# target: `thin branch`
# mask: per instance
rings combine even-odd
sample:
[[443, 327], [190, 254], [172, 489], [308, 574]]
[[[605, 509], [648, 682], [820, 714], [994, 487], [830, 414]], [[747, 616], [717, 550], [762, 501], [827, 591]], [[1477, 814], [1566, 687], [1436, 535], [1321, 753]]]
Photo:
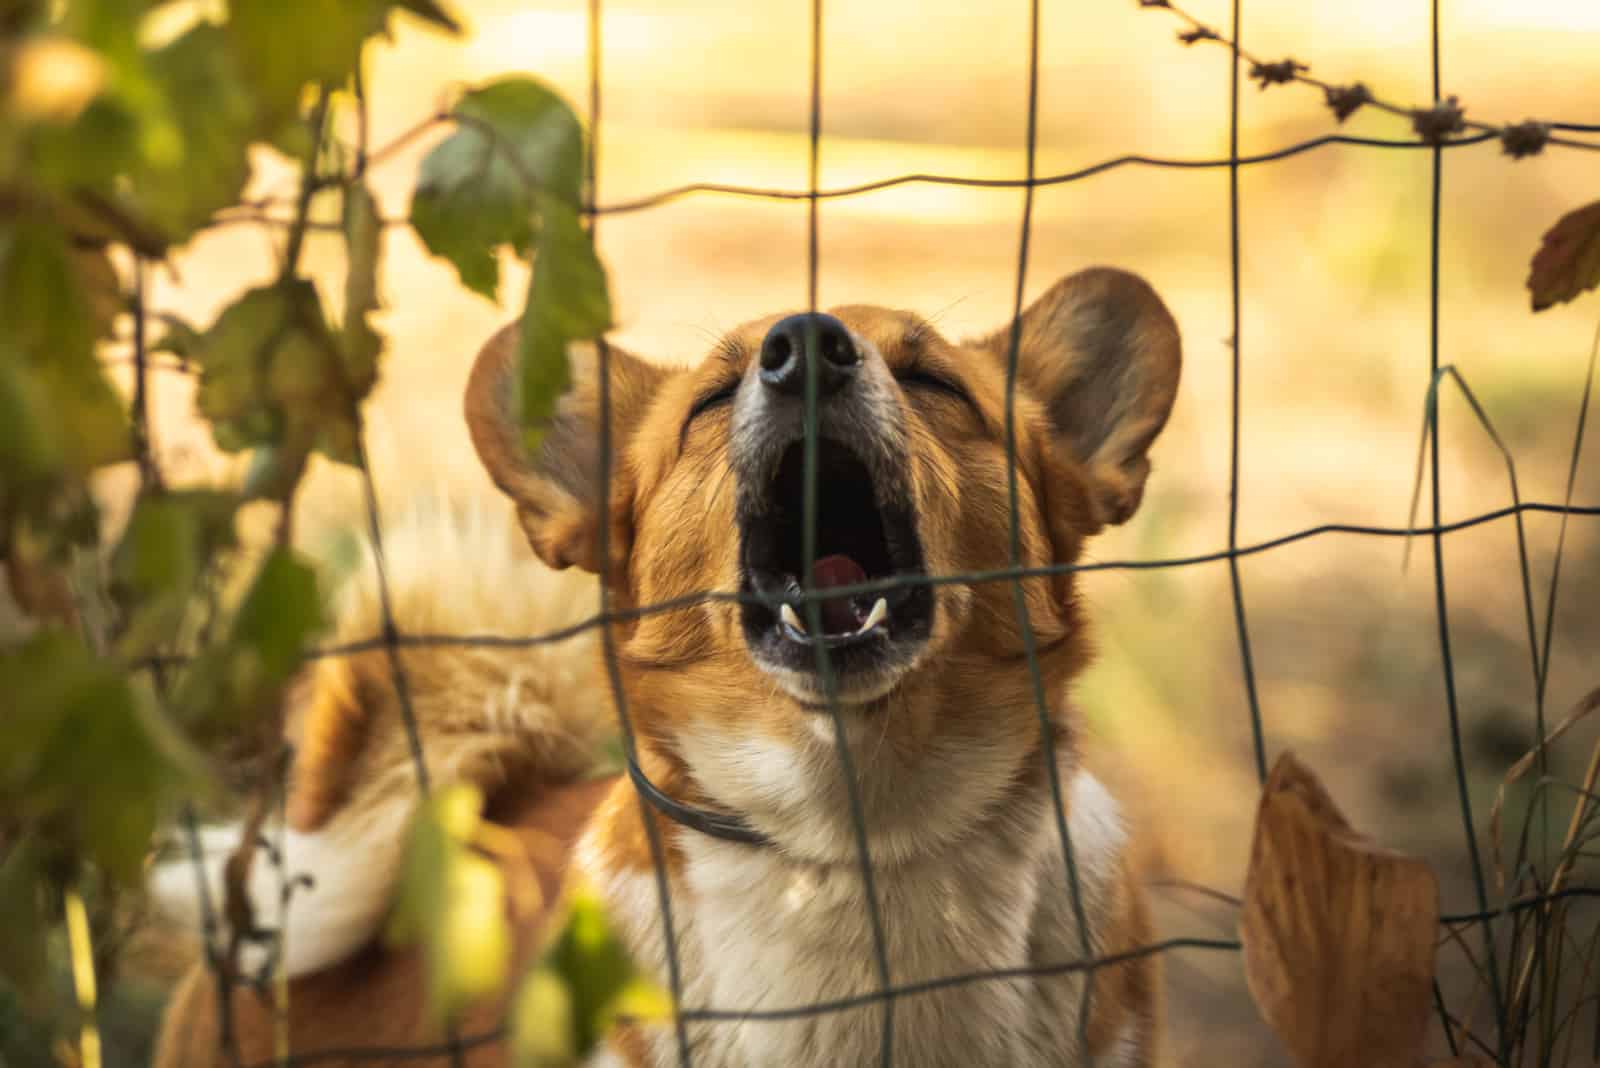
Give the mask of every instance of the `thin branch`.
[[289, 241], [283, 264], [282, 277], [288, 278], [295, 274], [309, 221], [310, 204], [319, 187], [317, 175], [317, 161], [323, 140], [331, 95], [330, 89], [325, 85], [320, 88], [318, 100], [309, 123], [312, 134], [312, 143], [303, 166], [301, 186], [294, 220], [289, 231]]
[[134, 379], [131, 406], [131, 430], [134, 450], [140, 476], [140, 494], [159, 493], [164, 489], [162, 476], [154, 458], [150, 432], [148, 373], [150, 367], [147, 343], [147, 312], [145, 296], [145, 263], [143, 257], [135, 253], [133, 273], [134, 286], [133, 301], [133, 356]]

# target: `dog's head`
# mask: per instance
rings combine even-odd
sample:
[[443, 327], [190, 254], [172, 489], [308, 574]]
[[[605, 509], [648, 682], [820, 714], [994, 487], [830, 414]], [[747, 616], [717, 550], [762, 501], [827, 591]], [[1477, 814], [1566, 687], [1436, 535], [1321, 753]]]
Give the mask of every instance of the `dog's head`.
[[[626, 690], [643, 736], [683, 750], [683, 736], [799, 741], [816, 735], [831, 697], [847, 718], [905, 751], [967, 739], [1038, 738], [1016, 583], [1005, 581], [886, 582], [1007, 570], [1016, 547], [1023, 568], [1075, 561], [1084, 538], [1135, 513], [1150, 467], [1147, 453], [1174, 403], [1181, 349], [1173, 320], [1149, 285], [1127, 272], [1094, 268], [1061, 280], [1013, 324], [968, 344], [954, 344], [915, 314], [863, 306], [757, 320], [732, 332], [694, 367], [669, 371], [609, 346], [610, 487], [601, 483], [599, 351], [588, 345], [573, 348], [573, 383], [534, 455], [523, 449], [512, 411], [515, 335], [504, 331], [481, 354], [468, 389], [467, 414], [475, 444], [493, 479], [514, 500], [533, 548], [550, 566], [603, 570], [623, 607], [682, 601], [683, 607], [645, 614], [622, 629], [618, 650]], [[1024, 578], [1020, 586], [1046, 687], [1058, 688], [1085, 658], [1070, 574]], [[816, 380], [815, 541], [804, 537], [807, 374]], [[1011, 417], [1016, 482], [1007, 477], [1007, 378], [1014, 345], [1016, 385]], [[805, 605], [796, 598], [806, 588], [870, 587]], [[753, 596], [695, 603], [705, 590]], [[599, 559], [603, 523], [611, 559]]]

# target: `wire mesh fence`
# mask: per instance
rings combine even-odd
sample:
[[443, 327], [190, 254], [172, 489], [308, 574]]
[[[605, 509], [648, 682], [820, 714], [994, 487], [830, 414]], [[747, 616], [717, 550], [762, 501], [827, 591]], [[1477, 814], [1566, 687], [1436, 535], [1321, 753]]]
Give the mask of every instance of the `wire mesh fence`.
[[[643, 786], [638, 800], [656, 869], [655, 890], [663, 931], [679, 1064], [695, 1064], [689, 1024], [798, 1019], [874, 1007], [880, 1015], [879, 1064], [896, 1059], [896, 1004], [929, 992], [973, 984], [1088, 973], [1149, 953], [1238, 951], [1238, 940], [1175, 936], [1117, 955], [1095, 957], [1089, 941], [1049, 715], [1052, 700], [1041, 679], [1023, 587], [1024, 579], [1097, 571], [1172, 569], [1226, 561], [1256, 774], [1264, 781], [1273, 727], [1261, 709], [1240, 560], [1310, 539], [1341, 535], [1429, 541], [1446, 726], [1476, 905], [1473, 911], [1442, 916], [1443, 936], [1457, 941], [1475, 929], [1495, 1023], [1492, 1041], [1481, 1041], [1435, 983], [1435, 1009], [1451, 1054], [1475, 1052], [1505, 1064], [1518, 1021], [1507, 1018], [1509, 975], [1502, 974], [1508, 928], [1521, 934], [1525, 920], [1544, 918], [1553, 905], [1600, 896], [1600, 885], [1535, 885], [1534, 892], [1493, 904], [1467, 781], [1444, 561], [1445, 535], [1508, 518], [1516, 522], [1523, 598], [1536, 695], [1536, 731], [1541, 752], [1549, 732], [1544, 703], [1566, 520], [1600, 516], [1600, 505], [1574, 504], [1572, 494], [1585, 428], [1581, 414], [1574, 436], [1566, 501], [1522, 501], [1507, 452], [1511, 505], [1454, 521], [1442, 520], [1437, 393], [1447, 380], [1460, 387], [1492, 438], [1496, 432], [1464, 381], [1440, 361], [1440, 239], [1445, 161], [1452, 150], [1509, 136], [1505, 128], [1461, 127], [1401, 140], [1327, 134], [1260, 154], [1240, 154], [1240, 76], [1299, 78], [1296, 64], [1274, 69], [1241, 49], [1242, 0], [1233, 0], [1231, 30], [1225, 37], [1161, 0], [1141, 0], [1141, 6], [1167, 8], [1191, 26], [1184, 39], [1219, 41], [1233, 51], [1227, 117], [1229, 156], [1213, 160], [1124, 155], [1065, 173], [1038, 174], [1040, 3], [1029, 7], [1025, 172], [1021, 178], [976, 178], [917, 173], [831, 189], [818, 186], [823, 133], [823, 4], [811, 0], [808, 186], [803, 190], [697, 183], [622, 202], [600, 202], [598, 153], [587, 155], [587, 215], [591, 229], [607, 216], [642, 211], [696, 194], [807, 202], [806, 308], [818, 310], [819, 216], [826, 202], [911, 183], [1022, 189], [1006, 382], [1005, 432], [1010, 506], [1009, 566], [985, 572], [893, 578], [827, 590], [826, 596], [885, 593], [908, 584], [1009, 584], [1026, 651], [1060, 843], [1082, 943], [1077, 959], [911, 982], [897, 978], [884, 934], [887, 917], [877, 891], [855, 768], [837, 703], [830, 699], [838, 761], [854, 818], [856, 855], [868, 905], [876, 991], [759, 1011], [687, 1003], [664, 850], [649, 798], [662, 796], [640, 768], [633, 724], [618, 663], [612, 626], [711, 602], [760, 600], [761, 595], [709, 590], [671, 601], [616, 609], [603, 582], [593, 618], [559, 631], [530, 635], [415, 633], [399, 628], [390, 599], [377, 492], [364, 450], [358, 457], [366, 524], [378, 573], [382, 630], [369, 638], [308, 650], [311, 659], [384, 651], [404, 717], [421, 794], [431, 789], [401, 650], [424, 646], [522, 648], [557, 642], [598, 629], [629, 773]], [[1024, 293], [1028, 283], [1035, 192], [1123, 167], [1227, 171], [1231, 337], [1228, 501], [1226, 547], [1193, 556], [1024, 566], [1018, 505], [1015, 398]], [[1309, 152], [1334, 149], [1421, 152], [1431, 157], [1427, 360], [1415, 369], [1430, 385], [1422, 439], [1429, 492], [1426, 522], [1393, 527], [1326, 523], [1250, 544], [1239, 540], [1241, 381], [1251, 349], [1241, 332], [1240, 171]], [[817, 629], [823, 598], [810, 584], [817, 552], [818, 472], [817, 362], [807, 361], [803, 510], [805, 588], [797, 601]], [[298, 1051], [269, 1063], [303, 1065], [340, 1061], [462, 1061], [467, 1052], [505, 1037], [500, 1028], [427, 1046]], [[1563, 526], [1540, 635], [1522, 520], [1530, 512], [1561, 515]], [[145, 478], [160, 479], [149, 446], [145, 379], [152, 372], [184, 369], [146, 353], [142, 285], [136, 294], [133, 408]], [[208, 954], [221, 988], [223, 1057], [240, 1062], [230, 1049], [233, 977], [221, 965], [219, 905], [203, 896]], [[601, 4], [591, 0], [588, 16], [590, 144], [597, 144], [602, 123]], [[599, 344], [601, 412], [598, 448], [606, 515], [616, 454], [611, 429], [607, 345]], [[288, 226], [279, 202], [267, 198], [224, 214], [213, 225]], [[1543, 123], [1543, 142], [1562, 149], [1600, 149], [1574, 135], [1596, 132], [1600, 125]], [[432, 116], [365, 159], [373, 167], [449, 116]], [[1432, 0], [1431, 86], [1436, 107], [1442, 99], [1438, 0]], [[830, 695], [835, 687], [826, 645], [817, 643], [817, 669]], [[1084, 982], [1078, 1017], [1061, 1025], [1087, 1028], [1093, 984]], [[599, 560], [609, 560], [607, 523], [599, 523]], [[158, 674], [182, 661], [174, 656], [147, 661]], [[192, 817], [188, 825], [198, 864], [199, 848]]]

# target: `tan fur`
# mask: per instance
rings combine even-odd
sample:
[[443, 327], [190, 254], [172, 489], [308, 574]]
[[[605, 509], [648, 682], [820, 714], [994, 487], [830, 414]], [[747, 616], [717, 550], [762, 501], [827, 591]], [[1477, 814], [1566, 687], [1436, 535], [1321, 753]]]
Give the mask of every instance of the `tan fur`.
[[[1071, 576], [937, 586], [932, 636], [917, 662], [885, 695], [842, 709], [839, 722], [853, 759], [896, 984], [1065, 960], [1137, 949], [1152, 937], [1116, 803], [1083, 764], [1067, 686], [1088, 660], [1087, 635]], [[614, 627], [624, 698], [638, 733], [642, 765], [660, 789], [683, 802], [736, 813], [777, 844], [761, 849], [711, 838], [658, 818], [689, 1006], [765, 1010], [873, 992], [877, 984], [851, 817], [830, 716], [806, 710], [747, 653], [735, 603], [714, 601], [644, 615]], [[668, 372], [610, 348], [613, 463], [604, 482], [595, 448], [600, 356], [592, 345], [574, 349], [575, 383], [535, 453], [525, 449], [510, 403], [515, 334], [503, 331], [484, 348], [469, 385], [466, 414], [484, 466], [513, 501], [530, 543], [547, 565], [605, 572], [619, 609], [738, 588], [738, 540], [728, 456], [732, 414], [724, 407], [685, 421], [697, 398], [746, 374], [772, 318], [738, 329], [695, 368]], [[1020, 322], [1014, 414], [1018, 537], [1024, 565], [1075, 562], [1087, 537], [1134, 514], [1150, 467], [1147, 452], [1174, 400], [1180, 363], [1177, 328], [1149, 286], [1125, 272], [1097, 268], [1061, 281]], [[910, 491], [928, 572], [939, 575], [1006, 568], [1012, 557], [1005, 438], [1009, 327], [965, 346], [949, 343], [912, 314], [852, 305], [832, 310], [868, 354], [866, 371], [893, 396], [907, 444]], [[896, 1064], [1155, 1065], [1160, 1045], [1160, 970], [1148, 955], [1093, 973], [1086, 1050], [1077, 1045], [1082, 973], [945, 987], [896, 1000]], [[650, 843], [631, 784], [623, 779], [597, 804], [576, 847], [575, 867], [601, 890], [636, 958], [666, 979]], [[372, 752], [397, 769], [392, 715], [380, 727], [381, 671], [352, 666], [356, 681], [326, 688], [304, 748], [312, 767], [296, 775], [302, 810], [314, 821], [368, 788]], [[370, 1042], [370, 1014], [413, 1020], [422, 996], [413, 960], [377, 952], [295, 985], [295, 1023], [309, 1050]], [[871, 1005], [810, 1019], [691, 1024], [696, 1065], [873, 1063], [880, 1013]], [[448, 679], [444, 653], [415, 683], [428, 754], [470, 778], [484, 772], [466, 757], [483, 722]], [[1027, 649], [1033, 645], [1081, 893], [1069, 886]], [[640, 1068], [678, 1063], [669, 1028], [619, 1033], [612, 1055]], [[206, 1025], [215, 1006], [200, 979], [169, 1015], [164, 1067], [184, 1063], [171, 1036]], [[915, 364], [958, 382], [973, 402], [897, 386], [893, 375]], [[460, 562], [443, 562], [432, 596], [447, 601]], [[541, 770], [492, 783], [537, 794]], [[380, 991], [365, 1012], [357, 1009], [358, 986]], [[515, 665], [521, 650], [483, 653]], [[1018, 587], [1030, 632], [1016, 618]], [[611, 545], [601, 560], [602, 523]]]
[[[285, 873], [265, 850], [253, 857], [249, 888], [256, 924], [289, 929], [283, 962], [291, 976], [331, 964], [368, 942], [383, 920], [399, 865], [402, 836], [420, 791], [390, 657], [382, 648], [313, 662], [293, 689], [289, 736], [297, 751], [290, 778], [287, 829], [266, 827], [265, 840], [283, 843], [287, 874], [311, 876], [312, 886], [295, 891], [280, 918], [280, 886]], [[560, 784], [586, 774], [611, 730], [595, 633], [581, 630], [563, 641], [507, 650], [441, 645], [403, 645], [397, 654], [434, 786], [466, 781], [492, 793], [511, 783]], [[426, 496], [390, 515], [385, 536], [387, 575], [394, 621], [401, 635], [537, 635], [569, 629], [595, 613], [599, 593], [591, 576], [554, 572], [540, 565], [503, 502], [458, 496]], [[384, 633], [376, 570], [368, 550], [336, 605], [333, 643], [368, 642]], [[155, 868], [149, 881], [157, 904], [175, 922], [198, 934], [203, 911], [192, 861], [185, 855]], [[202, 848], [211, 902], [223, 901], [223, 860], [237, 851], [240, 827], [204, 830]], [[262, 946], [247, 942], [242, 966], [251, 971], [266, 960]]]
[[[558, 643], [519, 649], [512, 658], [500, 651], [457, 647], [404, 647], [399, 656], [414, 714], [438, 744], [424, 749], [434, 780], [471, 782], [492, 789], [515, 772], [535, 766], [547, 781], [570, 780], [588, 767], [609, 727], [593, 631], [583, 631]], [[593, 581], [577, 573], [556, 574], [538, 566], [494, 504], [424, 501], [412, 506], [419, 514], [397, 517], [385, 543], [394, 618], [402, 635], [455, 634], [534, 635], [573, 626], [592, 615], [599, 605]], [[416, 795], [414, 768], [388, 652], [380, 649], [319, 661], [314, 667], [299, 728], [289, 803], [289, 825], [308, 832], [322, 826], [337, 808], [379, 808]], [[384, 630], [371, 550], [337, 606], [334, 643], [370, 639]]]

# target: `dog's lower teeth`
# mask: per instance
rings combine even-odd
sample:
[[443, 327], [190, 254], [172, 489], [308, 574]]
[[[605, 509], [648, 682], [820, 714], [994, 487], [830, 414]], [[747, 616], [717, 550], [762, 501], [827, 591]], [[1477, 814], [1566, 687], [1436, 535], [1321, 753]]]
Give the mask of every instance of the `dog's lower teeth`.
[[[843, 635], [858, 636], [864, 635], [884, 624], [888, 616], [886, 598], [879, 598], [865, 619], [854, 632], [843, 632], [837, 633], [824, 630], [826, 636], [838, 637]], [[809, 633], [794, 607], [788, 603], [781, 603], [779, 609], [779, 616], [782, 623], [798, 634], [805, 635]]]
[[887, 618], [887, 609], [886, 598], [880, 597], [875, 603], [867, 618], [857, 630], [856, 634], [863, 634], [875, 628]]

